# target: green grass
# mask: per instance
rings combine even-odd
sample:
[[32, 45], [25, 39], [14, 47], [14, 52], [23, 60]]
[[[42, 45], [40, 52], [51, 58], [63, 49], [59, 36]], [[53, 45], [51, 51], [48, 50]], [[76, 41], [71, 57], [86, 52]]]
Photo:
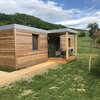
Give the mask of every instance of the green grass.
[[78, 53], [81, 54], [88, 54], [90, 51], [91, 39], [91, 38], [87, 36], [85, 37], [78, 37]]
[[15, 71], [15, 69], [8, 68], [2, 67], [2, 64], [0, 67], [0, 71], [11, 72]]
[[88, 72], [88, 57], [86, 56], [79, 56], [78, 60], [70, 63], [66, 65], [60, 65], [58, 69], [53, 70], [49, 70], [49, 72], [42, 75], [38, 75], [34, 77], [29, 81], [22, 80], [15, 83], [11, 86], [7, 88], [1, 88], [0, 91], [0, 100], [100, 100], [100, 78], [96, 77], [91, 73]]
[[[78, 54], [89, 54], [91, 50], [91, 38], [88, 36], [84, 37], [78, 37]], [[94, 54], [99, 50], [97, 48], [93, 48], [93, 49], [92, 53]]]
[[[0, 89], [0, 100], [100, 100], [100, 77], [98, 77], [91, 72], [91, 74], [88, 70], [88, 61], [89, 55], [83, 55], [79, 55], [77, 60], [68, 64], [64, 65], [58, 65], [60, 66], [56, 69], [52, 69], [48, 71], [48, 72], [41, 75], [38, 75], [34, 77], [28, 81], [23, 80], [15, 82], [15, 83], [8, 87], [4, 87]], [[89, 52], [89, 43], [87, 43], [89, 38], [83, 39], [85, 38], [78, 38], [81, 39], [77, 41], [81, 41], [80, 44], [78, 42], [78, 47], [82, 47], [83, 44], [85, 49], [86, 47], [88, 48], [84, 53], [84, 50], [79, 49], [80, 53], [82, 54], [86, 53], [88, 54]]]

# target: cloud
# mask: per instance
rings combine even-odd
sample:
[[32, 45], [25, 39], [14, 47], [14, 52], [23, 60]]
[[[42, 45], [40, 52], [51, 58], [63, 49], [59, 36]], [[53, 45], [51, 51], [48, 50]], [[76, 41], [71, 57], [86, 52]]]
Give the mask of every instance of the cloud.
[[98, 23], [98, 24], [100, 28], [100, 11], [90, 11], [92, 12], [87, 11], [83, 12], [85, 11], [81, 11], [80, 15], [79, 13], [80, 17], [75, 19], [74, 17], [72, 20], [72, 18], [68, 20], [60, 21], [62, 22], [58, 22], [55, 24], [60, 24], [71, 27], [75, 28], [86, 29], [88, 24], [92, 23], [96, 23], [94, 22]]
[[[62, 5], [63, 4], [57, 4], [59, 3], [52, 1], [54, 0], [43, 1], [45, 0], [0, 0], [0, 13], [5, 13], [10, 14], [17, 13], [15, 12], [23, 13], [35, 16], [42, 19], [43, 20], [54, 23], [61, 24], [71, 27], [80, 28], [86, 28], [87, 24], [93, 22], [97, 22], [100, 26], [100, 11], [96, 11], [94, 10], [95, 6], [91, 6], [90, 8], [77, 9], [73, 8], [74, 9], [64, 9]], [[98, 0], [91, 0], [94, 1], [100, 1]]]
[[[57, 3], [52, 1], [43, 2], [45, 1], [42, 0], [0, 0], [0, 12], [5, 13], [12, 13], [19, 12], [28, 14], [37, 16], [38, 17], [46, 21], [53, 22], [59, 21], [67, 19], [73, 15], [74, 11], [72, 10], [68, 10], [62, 9], [64, 8]], [[9, 6], [8, 4], [9, 1]]]

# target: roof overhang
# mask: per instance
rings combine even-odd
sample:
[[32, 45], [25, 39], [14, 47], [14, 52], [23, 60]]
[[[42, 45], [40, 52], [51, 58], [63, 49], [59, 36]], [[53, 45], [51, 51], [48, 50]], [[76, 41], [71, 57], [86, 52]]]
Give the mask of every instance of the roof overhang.
[[41, 29], [27, 26], [23, 25], [15, 24], [12, 24], [8, 25], [0, 26], [0, 30], [15, 29], [22, 29], [31, 31], [36, 32], [41, 32], [46, 33], [46, 30]]
[[67, 28], [63, 28], [65, 29], [62, 29], [50, 30], [47, 31], [48, 34], [53, 33], [58, 33], [59, 34], [68, 32], [68, 33], [72, 34], [76, 34], [79, 33], [75, 30]]
[[66, 28], [60, 29], [50, 30], [46, 30], [33, 27], [26, 26], [24, 25], [15, 24], [12, 24], [8, 25], [0, 26], [0, 30], [13, 29], [21, 29], [28, 30], [34, 32], [40, 32], [49, 34], [52, 33], [62, 34], [67, 32], [71, 34], [74, 34], [79, 33], [77, 31], [72, 29]]

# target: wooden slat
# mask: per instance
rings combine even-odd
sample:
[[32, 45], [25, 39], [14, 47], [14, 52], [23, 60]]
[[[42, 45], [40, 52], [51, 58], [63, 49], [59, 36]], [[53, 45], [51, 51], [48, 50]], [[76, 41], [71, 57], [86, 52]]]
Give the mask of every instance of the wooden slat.
[[60, 48], [62, 49], [66, 49], [66, 34], [64, 35], [60, 35]]
[[[29, 67], [28, 66], [36, 64], [42, 62], [47, 61], [48, 57], [48, 51], [47, 47], [48, 49], [47, 40], [47, 34], [45, 33], [34, 32], [23, 30], [21, 30], [17, 29], [16, 32], [16, 53], [17, 61], [16, 65], [18, 69], [25, 67]], [[36, 34], [39, 35], [38, 40], [38, 50], [32, 50], [32, 34]]]
[[69, 52], [68, 43], [68, 32], [66, 32], [66, 58], [68, 61], [69, 54], [68, 56]]
[[14, 30], [12, 29], [8, 30], [0, 30], [0, 67], [9, 67], [14, 68], [15, 66], [15, 61], [14, 63], [15, 55], [15, 48], [14, 50], [15, 44], [14, 43], [15, 41]]
[[77, 34], [75, 37], [75, 56], [77, 56]]

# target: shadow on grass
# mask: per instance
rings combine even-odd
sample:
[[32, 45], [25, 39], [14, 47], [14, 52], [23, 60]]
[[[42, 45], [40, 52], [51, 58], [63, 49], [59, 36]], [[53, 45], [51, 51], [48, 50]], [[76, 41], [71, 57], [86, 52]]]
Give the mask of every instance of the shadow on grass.
[[1, 65], [0, 63], [0, 71], [8, 72], [12, 72], [16, 70], [15, 69], [5, 65]]
[[98, 78], [100, 78], [100, 57], [97, 57], [94, 61], [93, 66], [92, 64], [93, 68], [91, 70], [92, 75], [93, 75]]
[[0, 71], [10, 72], [17, 71], [15, 69], [7, 68], [0, 68]]
[[91, 70], [91, 74], [97, 78], [100, 78], [100, 69], [96, 68], [94, 68]]

